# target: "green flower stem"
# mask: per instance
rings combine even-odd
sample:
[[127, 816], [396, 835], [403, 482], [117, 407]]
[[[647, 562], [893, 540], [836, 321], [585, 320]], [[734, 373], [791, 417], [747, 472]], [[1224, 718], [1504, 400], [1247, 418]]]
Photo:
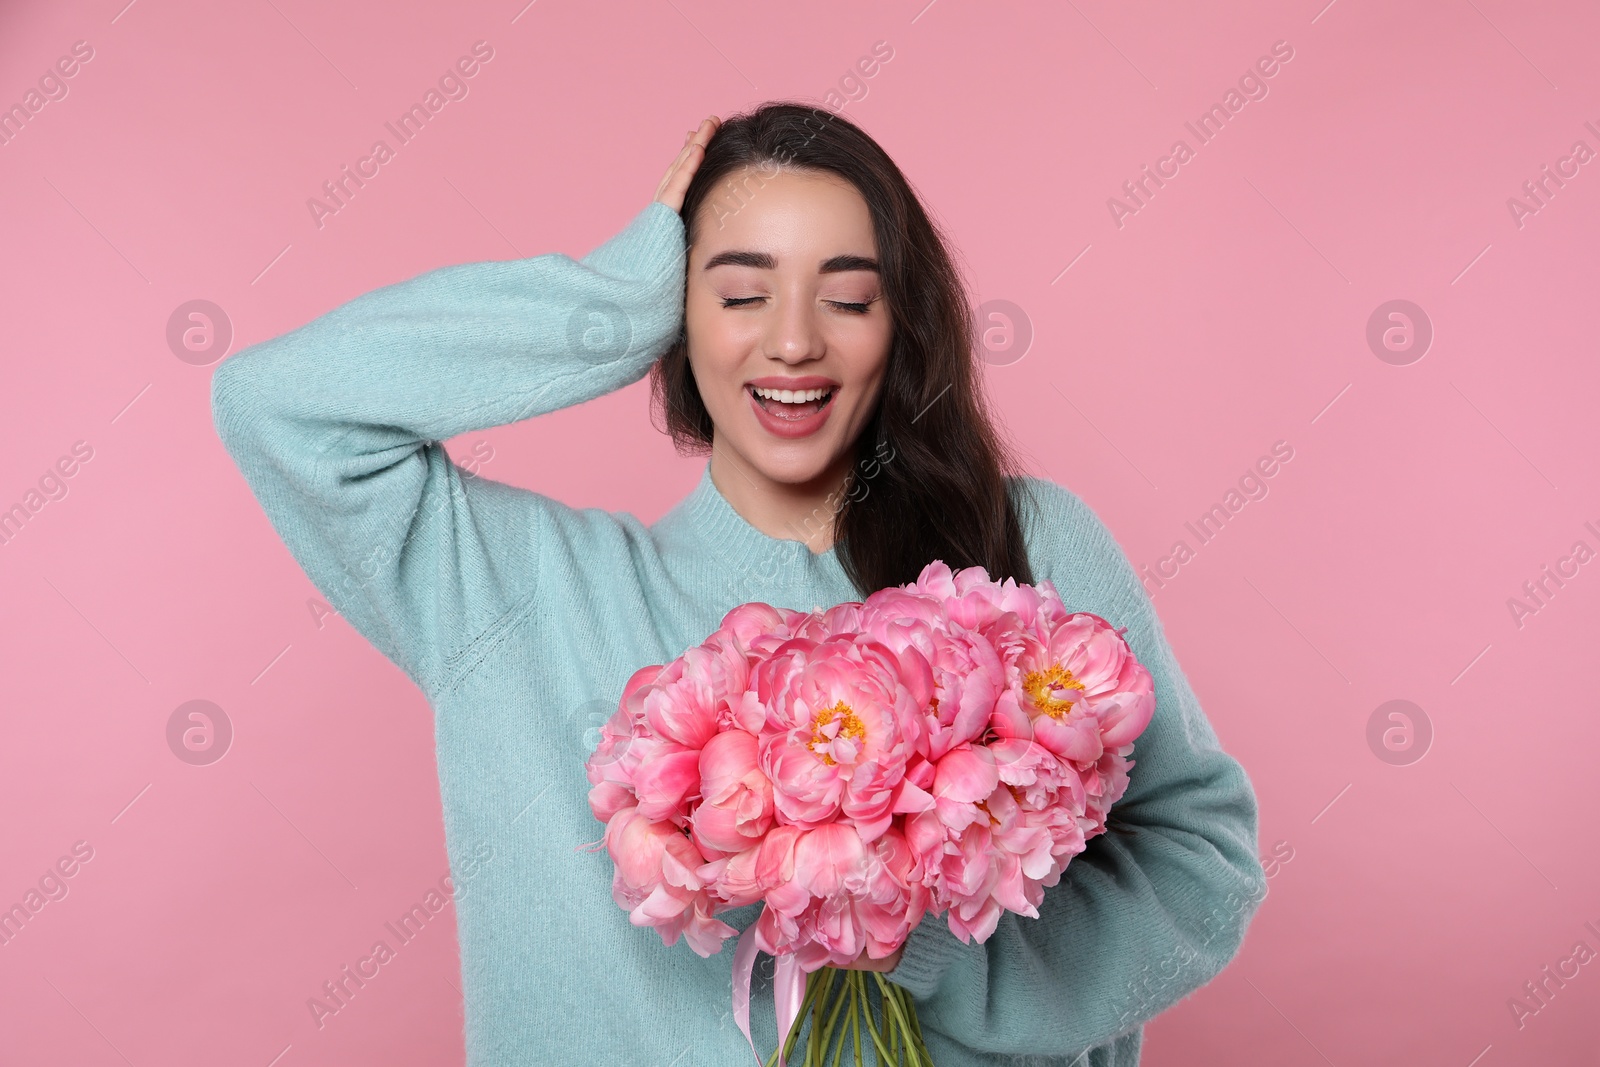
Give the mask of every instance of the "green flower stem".
[[876, 1047], [881, 1064], [887, 1065], [890, 1061], [890, 1055], [874, 1019], [866, 986], [866, 972], [854, 971], [861, 985], [863, 1002], [866, 1006], [862, 1014], [866, 1024], [873, 1043]]
[[886, 990], [886, 984], [880, 980], [880, 989], [883, 993], [883, 1000], [886, 1011], [885, 1024], [889, 1039], [889, 1045], [893, 1064], [897, 1067], [901, 1067], [904, 1061], [907, 1047], [908, 1037], [903, 1021], [890, 1007], [890, 996]]
[[[844, 1033], [849, 1022], [840, 1023], [838, 1034], [838, 1043], [833, 1055], [832, 1067], [838, 1067], [846, 1044]], [[839, 991], [837, 1003], [834, 1012], [835, 1017], [849, 1000], [846, 980], [840, 980], [839, 985]], [[833, 1036], [831, 1021], [828, 1031], [828, 1038], [831, 1042]]]
[[915, 1012], [909, 1001], [906, 990], [890, 982], [889, 987], [895, 1007], [899, 1013], [908, 1049], [908, 1060], [915, 1067], [931, 1067], [931, 1062], [924, 1049], [920, 1048], [913, 1026]]
[[813, 979], [821, 982], [822, 986], [815, 1009], [812, 1031], [808, 1044], [806, 1066], [811, 1067], [826, 1067], [827, 1052], [830, 1046], [834, 1022], [840, 1010], [842, 1002], [836, 990], [838, 971], [830, 967], [823, 967], [813, 974]]
[[861, 1051], [860, 1016], [860, 1002], [858, 998], [859, 984], [854, 979], [855, 972], [845, 976], [850, 987], [851, 1007], [850, 1013], [851, 1021], [851, 1029], [854, 1046], [855, 1067], [863, 1067], [863, 1061]]
[[[853, 1045], [856, 1067], [862, 1067], [862, 1031], [864, 1027], [881, 1064], [899, 1067], [934, 1067], [910, 994], [878, 973], [823, 966], [807, 976], [802, 1002], [782, 1048], [782, 1056], [787, 1063], [798, 1041], [807, 1011], [811, 1013], [811, 1025], [802, 1064], [797, 1067], [831, 1067], [839, 1067], [847, 1043]], [[869, 972], [881, 998], [882, 1022], [876, 1021], [867, 978]], [[766, 1063], [766, 1067], [776, 1067], [780, 1054], [776, 1049]]]
[[827, 976], [819, 971], [808, 975], [806, 981], [808, 994], [816, 987], [816, 995], [809, 998], [812, 1017], [810, 1035], [808, 1039], [803, 1067], [819, 1067], [815, 1051], [817, 1047], [821, 1024], [821, 1006], [827, 994]]
[[896, 1020], [896, 1033], [905, 1036], [908, 1054], [913, 1067], [932, 1067], [931, 1060], [921, 1042], [920, 1033], [913, 1030], [914, 1011], [904, 1001], [906, 993], [893, 983], [875, 974], [886, 1004]]
[[[824, 1025], [822, 1037], [818, 1047], [817, 1067], [822, 1067], [824, 1057], [834, 1038], [836, 1022], [848, 999], [844, 981], [833, 981], [841, 974], [836, 968], [823, 968], [829, 972], [830, 992], [837, 985], [837, 991], [833, 995], [833, 1006]], [[834, 1055], [833, 1063], [836, 1067], [840, 1059], [844, 1044], [841, 1039]], [[838, 1032], [842, 1036], [842, 1028]]]

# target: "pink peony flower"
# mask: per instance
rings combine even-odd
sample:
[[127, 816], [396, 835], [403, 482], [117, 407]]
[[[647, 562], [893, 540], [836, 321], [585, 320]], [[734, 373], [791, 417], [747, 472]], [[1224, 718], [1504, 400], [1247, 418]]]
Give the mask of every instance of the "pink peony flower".
[[692, 818], [694, 840], [709, 858], [741, 851], [759, 843], [773, 823], [774, 805], [772, 784], [757, 765], [757, 737], [741, 729], [730, 729], [713, 736], [699, 754], [698, 769], [702, 799]]
[[910, 649], [897, 656], [891, 649], [862, 635], [835, 635], [819, 641], [797, 636], [783, 643], [752, 671], [751, 685], [768, 715], [760, 749], [760, 765], [773, 783], [775, 806], [782, 821], [807, 830], [841, 817], [852, 821], [864, 840], [871, 841], [887, 829], [901, 803], [920, 805], [922, 797], [904, 788], [908, 763], [920, 757], [926, 746], [925, 707], [931, 698], [932, 674], [925, 659]]
[[892, 955], [927, 908], [927, 893], [908, 876], [915, 859], [901, 834], [893, 828], [867, 843], [851, 825], [841, 821], [826, 824], [810, 831], [782, 826], [768, 837], [761, 856], [762, 877], [770, 887], [765, 908], [756, 923], [757, 946], [773, 955], [795, 954], [803, 970], [851, 963], [865, 950], [873, 959]]
[[589, 794], [589, 802], [596, 817], [606, 823], [622, 808], [635, 804], [637, 799], [633, 786], [634, 775], [645, 752], [644, 747], [633, 750], [634, 738], [648, 736], [643, 714], [641, 691], [657, 677], [663, 668], [659, 664], [639, 669], [630, 677], [616, 711], [600, 729], [601, 740], [586, 764], [586, 774], [593, 787]]
[[863, 604], [862, 619], [866, 633], [899, 653], [913, 648], [934, 667], [935, 693], [930, 705], [928, 757], [936, 761], [955, 745], [978, 738], [988, 723], [995, 701], [1005, 684], [1005, 668], [995, 645], [983, 635], [951, 621], [937, 597], [892, 588], [875, 593]]
[[623, 808], [607, 824], [604, 841], [614, 863], [613, 899], [628, 912], [632, 924], [654, 927], [669, 947], [683, 934], [698, 954], [708, 956], [719, 950], [723, 940], [739, 932], [712, 917], [716, 906], [697, 870], [702, 862], [688, 836], [669, 824], [650, 821], [635, 808]]
[[1153, 682], [1118, 631], [1093, 613], [1068, 611], [1052, 583], [993, 582], [981, 566], [953, 570], [935, 560], [911, 583], [810, 613], [751, 602], [728, 611], [716, 632], [666, 665], [642, 668], [631, 677], [587, 764], [591, 809], [606, 825], [605, 843], [616, 865], [612, 894], [636, 924], [654, 926], [669, 946], [681, 935], [704, 956], [736, 932], [713, 917], [724, 909], [765, 902], [751, 932], [763, 951], [796, 959], [803, 970], [891, 954], [925, 915], [941, 915], [962, 940], [986, 940], [1006, 911], [1037, 917], [1044, 889], [1056, 883], [1128, 788], [1132, 746], [1154, 711]]
[[736, 642], [718, 631], [699, 646], [689, 649], [666, 666], [644, 690], [643, 709], [651, 730], [660, 737], [697, 752], [718, 731], [735, 722], [737, 699], [745, 690], [750, 667], [746, 655]]
[[[871, 632], [890, 643], [932, 641], [936, 679], [967, 695], [984, 683], [989, 652], [1000, 662], [1000, 692], [987, 691], [984, 730], [942, 728], [961, 719], [939, 714], [939, 696], [930, 710], [930, 751], [938, 764], [934, 812], [908, 821], [906, 835], [919, 855], [936, 912], [949, 906], [949, 926], [959, 937], [985, 939], [1005, 909], [1036, 917], [1043, 888], [1056, 883], [1070, 858], [1083, 850], [1087, 838], [1104, 830], [1106, 813], [1126, 789], [1129, 765], [1120, 748], [1145, 728], [1153, 711], [1153, 686], [1118, 632], [1092, 613], [1069, 613], [1050, 581], [1033, 586], [991, 582], [981, 567], [954, 572], [936, 561], [909, 586], [869, 597], [865, 612]], [[963, 662], [951, 659], [954, 649], [980, 647]]]

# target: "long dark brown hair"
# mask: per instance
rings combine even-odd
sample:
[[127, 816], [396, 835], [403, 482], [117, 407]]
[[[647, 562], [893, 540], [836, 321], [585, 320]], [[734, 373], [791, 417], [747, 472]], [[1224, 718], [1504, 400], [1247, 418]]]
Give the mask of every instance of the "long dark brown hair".
[[[681, 207], [688, 243], [693, 245], [702, 203], [712, 196], [739, 195], [783, 167], [830, 172], [851, 183], [863, 197], [872, 217], [884, 296], [892, 318], [892, 339], [880, 401], [856, 443], [856, 459], [833, 519], [835, 544], [844, 569], [863, 597], [880, 588], [913, 582], [926, 564], [938, 558], [954, 569], [981, 564], [995, 580], [1033, 581], [1015, 502], [1007, 480], [1020, 470], [1008, 445], [995, 430], [980, 385], [972, 314], [966, 292], [944, 239], [899, 168], [873, 139], [841, 115], [805, 104], [778, 101], [725, 120], [711, 138]], [[680, 455], [709, 454], [714, 428], [692, 375], [686, 333], [651, 368], [652, 398]], [[729, 173], [756, 167], [746, 182], [720, 187]]]

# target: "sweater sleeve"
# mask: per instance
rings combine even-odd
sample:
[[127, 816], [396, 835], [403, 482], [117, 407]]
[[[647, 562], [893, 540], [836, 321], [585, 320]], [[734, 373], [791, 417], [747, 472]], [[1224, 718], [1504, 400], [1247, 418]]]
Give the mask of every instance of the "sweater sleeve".
[[295, 330], [239, 351], [216, 367], [210, 399], [216, 430], [281, 539], [330, 604], [433, 699], [475, 639], [535, 596], [537, 551], [558, 501], [465, 473], [449, 459], [443, 440], [579, 404], [637, 381], [680, 334], [683, 313], [684, 233], [680, 215], [668, 205], [652, 201], [618, 233], [579, 261], [562, 254], [448, 266], [365, 293]]
[[1036, 579], [1052, 578], [1069, 609], [1092, 611], [1119, 628], [1155, 682], [1156, 707], [1149, 725], [1134, 743], [1129, 788], [1111, 811], [1112, 826], [1069, 862], [1059, 883], [1045, 889], [1038, 919], [1006, 911], [986, 942], [964, 944], [950, 931], [944, 918], [925, 917], [906, 940], [901, 961], [886, 977], [904, 986], [917, 1002], [922, 1025], [971, 1050], [997, 1054], [1071, 1057], [1135, 1028], [1212, 979], [1238, 952], [1251, 919], [1266, 895], [1266, 880], [1257, 855], [1258, 811], [1254, 790], [1243, 767], [1223, 750], [1173, 654], [1152, 604], [1125, 554], [1096, 514], [1070, 491], [1042, 479], [1020, 479], [1038, 502], [1037, 510], [1018, 503], [1033, 521], [1027, 539]]

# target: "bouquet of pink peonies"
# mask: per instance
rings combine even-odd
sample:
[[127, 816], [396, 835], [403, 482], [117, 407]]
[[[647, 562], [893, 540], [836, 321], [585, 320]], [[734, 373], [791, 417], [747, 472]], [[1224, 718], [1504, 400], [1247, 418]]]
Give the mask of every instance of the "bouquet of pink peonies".
[[[1132, 745], [1155, 711], [1152, 679], [1117, 630], [1092, 613], [1067, 611], [1053, 584], [995, 583], [981, 566], [952, 571], [936, 560], [913, 582], [811, 614], [750, 602], [730, 610], [712, 635], [671, 662], [635, 672], [587, 764], [590, 808], [605, 825], [603, 841], [615, 864], [613, 897], [636, 925], [654, 927], [668, 946], [684, 935], [696, 953], [710, 957], [736, 930], [714, 916], [759, 901], [766, 906], [738, 939], [734, 959], [734, 1014], [749, 1041], [749, 977], [757, 949], [775, 956], [774, 991], [781, 1045], [767, 1064], [783, 1062], [798, 1035], [797, 1019], [813, 1012], [805, 1063], [817, 1065], [849, 1028], [859, 1060], [863, 1029], [884, 1063], [931, 1064], [909, 994], [877, 973], [845, 968], [863, 954], [878, 960], [893, 954], [924, 915], [946, 916], [950, 931], [965, 943], [987, 940], [1004, 910], [1038, 918], [1038, 904], [1127, 789]], [[876, 982], [882, 1019], [874, 1019], [866, 974]]]

